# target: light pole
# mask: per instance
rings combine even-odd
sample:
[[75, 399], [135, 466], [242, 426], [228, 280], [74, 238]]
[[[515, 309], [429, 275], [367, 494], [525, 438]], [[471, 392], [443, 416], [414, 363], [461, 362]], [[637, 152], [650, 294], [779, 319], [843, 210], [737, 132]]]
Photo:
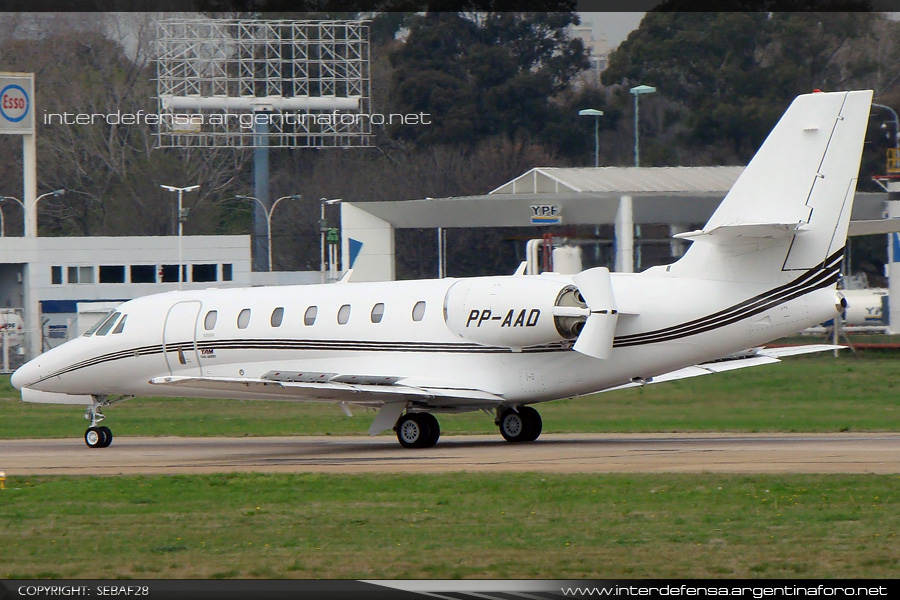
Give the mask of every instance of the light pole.
[[[12, 200], [18, 203], [22, 207], [23, 215], [23, 227], [27, 227], [26, 207], [23, 201], [15, 197], [9, 196], [0, 196], [0, 201], [5, 200]], [[48, 196], [53, 196], [55, 197], [64, 195], [66, 193], [66, 189], [58, 189], [41, 195], [36, 198], [34, 204], [34, 210], [37, 211], [37, 203], [42, 199]], [[2, 229], [2, 213], [0, 213], [0, 236], [6, 237]], [[23, 228], [23, 236], [27, 233]], [[36, 217], [35, 219], [35, 225], [37, 222]]]
[[320, 262], [321, 282], [326, 283], [325, 268], [325, 252], [327, 229], [328, 230], [325, 212], [325, 206], [340, 203], [342, 199], [332, 199], [320, 198], [320, 235], [321, 239], [320, 246]]
[[297, 194], [280, 197], [272, 203], [271, 207], [267, 208], [260, 199], [253, 196], [239, 195], [235, 195], [235, 199], [246, 200], [254, 200], [259, 204], [266, 216], [267, 230], [268, 271], [271, 272], [273, 269], [272, 246], [271, 218], [275, 208], [279, 202], [285, 199], [291, 199], [298, 200], [302, 199], [302, 195]]
[[[0, 196], [0, 203], [4, 200], [12, 200], [18, 203], [22, 207], [23, 215], [23, 228], [24, 226], [24, 216], [25, 208], [23, 202], [17, 198], [10, 196]], [[2, 208], [0, 208], [0, 237], [5, 237], [5, 227], [4, 223], [3, 218]]]
[[640, 167], [639, 140], [639, 95], [654, 93], [657, 91], [655, 87], [644, 85], [640, 85], [631, 88], [630, 91], [634, 96], [634, 103], [635, 107], [634, 114], [634, 130], [635, 140], [634, 147], [635, 167]]
[[183, 224], [187, 217], [187, 213], [183, 208], [183, 203], [182, 201], [183, 193], [198, 190], [200, 186], [196, 185], [184, 187], [179, 187], [164, 185], [159, 186], [169, 191], [178, 193], [178, 251], [179, 267], [178, 278], [179, 290], [182, 289], [182, 285], [184, 277], [183, 252], [182, 235], [183, 237]]
[[599, 117], [604, 115], [603, 111], [592, 109], [582, 109], [577, 113], [581, 116], [593, 116], [595, 119], [595, 141], [594, 164], [595, 167], [599, 167]]

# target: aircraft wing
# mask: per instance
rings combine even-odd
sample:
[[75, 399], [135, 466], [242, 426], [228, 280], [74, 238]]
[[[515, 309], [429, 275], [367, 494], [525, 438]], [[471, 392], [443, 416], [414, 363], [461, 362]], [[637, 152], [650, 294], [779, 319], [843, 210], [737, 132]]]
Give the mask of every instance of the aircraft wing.
[[730, 371], [750, 367], [778, 363], [782, 357], [840, 349], [846, 346], [822, 344], [765, 348], [754, 348], [738, 354], [733, 355], [716, 360], [683, 368], [656, 376], [645, 382], [634, 382], [601, 391], [605, 392], [682, 379]]
[[399, 377], [344, 375], [329, 373], [268, 372], [261, 378], [167, 376], [152, 379], [149, 383], [156, 385], [208, 390], [226, 398], [338, 402], [349, 416], [347, 405], [352, 404], [378, 409], [378, 413], [368, 431], [371, 436], [392, 428], [405, 409], [417, 406], [433, 411], [453, 412], [495, 407], [503, 401], [501, 397], [483, 390], [401, 385]]
[[274, 374], [268, 373], [261, 378], [203, 377], [169, 376], [151, 379], [150, 383], [156, 385], [208, 390], [218, 392], [224, 397], [284, 400], [331, 401], [354, 404], [375, 408], [394, 402], [409, 402], [439, 409], [479, 408], [495, 406], [504, 401], [501, 397], [483, 390], [440, 387], [401, 385], [397, 377], [364, 377], [352, 375], [321, 374], [304, 374], [304, 378], [315, 379], [319, 381], [298, 381], [278, 372], [279, 379], [273, 378]]

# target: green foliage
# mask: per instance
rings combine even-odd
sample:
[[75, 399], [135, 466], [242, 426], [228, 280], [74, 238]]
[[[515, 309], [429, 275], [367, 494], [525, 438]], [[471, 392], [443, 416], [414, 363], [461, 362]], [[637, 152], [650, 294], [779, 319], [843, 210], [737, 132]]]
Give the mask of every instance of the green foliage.
[[887, 39], [882, 29], [886, 24], [882, 16], [869, 13], [777, 13], [697, 12], [675, 13], [651, 12], [610, 57], [609, 68], [601, 75], [604, 84], [629, 86], [641, 83], [657, 86], [661, 96], [681, 109], [687, 131], [685, 142], [695, 146], [715, 147], [712, 160], [746, 162], [762, 142], [784, 109], [796, 95], [817, 89], [832, 90], [865, 88], [874, 84], [871, 45]]
[[511, 138], [518, 133], [534, 135], [541, 131], [550, 111], [550, 98], [567, 89], [573, 76], [588, 66], [582, 41], [568, 38], [566, 27], [577, 22], [575, 13], [498, 13], [430, 13], [410, 19], [410, 30], [406, 43], [391, 54], [391, 62], [394, 69], [394, 89], [398, 108], [407, 113], [430, 113], [435, 123], [427, 128], [395, 130], [397, 137], [413, 139], [420, 144], [441, 143], [459, 144], [470, 143], [498, 134], [505, 134]]

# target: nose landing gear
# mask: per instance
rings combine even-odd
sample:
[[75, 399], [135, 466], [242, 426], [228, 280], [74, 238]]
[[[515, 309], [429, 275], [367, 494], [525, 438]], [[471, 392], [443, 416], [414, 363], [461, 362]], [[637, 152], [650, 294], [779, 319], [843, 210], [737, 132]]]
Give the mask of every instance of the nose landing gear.
[[111, 444], [113, 437], [110, 429], [104, 426], [100, 427], [94, 427], [92, 426], [87, 429], [85, 433], [85, 441], [88, 447], [93, 448], [106, 448]]
[[111, 400], [105, 395], [92, 395], [93, 404], [87, 408], [85, 415], [85, 419], [90, 421], [90, 426], [86, 431], [84, 437], [86, 445], [91, 448], [104, 448], [109, 447], [113, 440], [113, 434], [109, 428], [105, 426], [97, 426], [105, 419], [105, 415], [101, 413], [101, 408], [132, 397], [133, 396], [120, 396]]

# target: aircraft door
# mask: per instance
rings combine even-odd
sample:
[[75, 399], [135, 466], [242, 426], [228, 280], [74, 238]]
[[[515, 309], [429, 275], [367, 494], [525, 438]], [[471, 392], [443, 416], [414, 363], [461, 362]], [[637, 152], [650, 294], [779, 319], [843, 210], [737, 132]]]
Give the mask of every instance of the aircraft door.
[[174, 304], [168, 311], [164, 325], [163, 338], [163, 351], [168, 369], [170, 374], [202, 376], [201, 366], [196, 341], [196, 329], [201, 307], [201, 301], [184, 301]]

